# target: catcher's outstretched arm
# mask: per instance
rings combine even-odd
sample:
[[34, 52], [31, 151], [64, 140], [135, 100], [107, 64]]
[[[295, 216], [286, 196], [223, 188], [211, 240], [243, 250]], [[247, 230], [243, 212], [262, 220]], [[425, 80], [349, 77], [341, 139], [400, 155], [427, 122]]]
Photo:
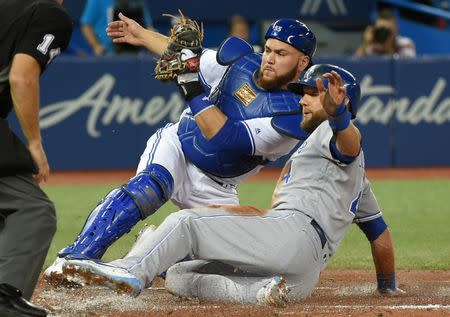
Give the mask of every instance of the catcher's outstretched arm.
[[159, 56], [162, 56], [168, 45], [168, 37], [160, 33], [153, 31], [145, 29], [146, 33], [145, 31], [144, 45], [150, 52], [155, 54]]
[[160, 56], [163, 54], [167, 47], [169, 38], [157, 32], [146, 29], [132, 19], [127, 17], [121, 13], [119, 13], [119, 20], [109, 23], [106, 30], [107, 34], [112, 40], [115, 43], [127, 43], [136, 46], [145, 46], [150, 52]]

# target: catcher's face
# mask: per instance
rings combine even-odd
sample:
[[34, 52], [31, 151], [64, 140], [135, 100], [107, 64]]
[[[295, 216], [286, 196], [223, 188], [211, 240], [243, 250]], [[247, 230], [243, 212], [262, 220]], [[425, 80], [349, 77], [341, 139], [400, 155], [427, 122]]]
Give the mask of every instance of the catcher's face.
[[279, 40], [270, 38], [266, 42], [258, 77], [258, 84], [266, 90], [281, 89], [287, 89], [287, 85], [288, 83], [296, 80], [301, 73], [307, 66], [309, 62], [309, 57], [292, 46]]

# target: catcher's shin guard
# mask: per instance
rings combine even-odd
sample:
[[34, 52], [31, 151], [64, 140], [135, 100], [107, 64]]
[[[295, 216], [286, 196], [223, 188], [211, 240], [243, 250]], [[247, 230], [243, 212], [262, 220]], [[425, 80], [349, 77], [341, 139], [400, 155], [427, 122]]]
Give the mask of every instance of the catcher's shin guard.
[[59, 257], [64, 257], [70, 254], [72, 258], [89, 258], [96, 259], [101, 258], [107, 248], [124, 234], [130, 231], [131, 229], [139, 220], [144, 219], [155, 212], [160, 207], [171, 197], [173, 190], [173, 179], [171, 175], [162, 165], [152, 164], [120, 188], [113, 189], [97, 206], [90, 214], [81, 232], [73, 244], [61, 250], [58, 254]]

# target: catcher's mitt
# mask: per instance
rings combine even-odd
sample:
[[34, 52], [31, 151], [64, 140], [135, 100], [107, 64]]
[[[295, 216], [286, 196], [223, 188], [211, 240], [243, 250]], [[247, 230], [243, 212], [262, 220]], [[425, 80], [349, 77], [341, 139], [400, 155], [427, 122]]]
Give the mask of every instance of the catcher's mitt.
[[167, 48], [161, 57], [157, 62], [155, 69], [155, 78], [161, 81], [166, 81], [175, 79], [180, 74], [188, 72], [197, 72], [199, 68], [199, 55], [201, 52], [201, 44], [204, 36], [203, 25], [199, 24], [195, 21], [185, 17], [179, 9], [180, 16], [179, 18], [168, 14], [163, 14], [166, 16], [170, 16], [179, 20], [172, 28]]

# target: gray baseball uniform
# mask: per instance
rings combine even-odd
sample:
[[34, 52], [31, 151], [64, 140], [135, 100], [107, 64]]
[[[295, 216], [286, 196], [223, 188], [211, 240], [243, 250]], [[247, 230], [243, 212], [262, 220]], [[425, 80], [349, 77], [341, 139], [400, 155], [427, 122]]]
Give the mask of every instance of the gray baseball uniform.
[[[192, 254], [198, 260], [179, 263], [173, 266], [167, 273], [166, 287], [177, 295], [194, 296], [204, 299], [229, 300], [244, 303], [256, 303], [256, 291], [275, 275], [284, 275], [291, 290], [290, 297], [296, 299], [304, 298], [312, 292], [328, 259], [335, 251], [351, 223], [356, 219], [363, 221], [380, 217], [381, 213], [364, 174], [364, 160], [362, 151], [352, 163], [346, 165], [333, 158], [328, 147], [333, 134], [327, 120], [315, 130], [301, 148], [297, 150], [286, 165], [275, 191], [273, 209], [266, 212], [240, 206], [209, 207], [183, 210], [172, 214], [154, 231], [145, 232], [126, 256], [109, 264], [123, 268], [138, 277], [144, 286], [149, 286], [154, 277], [188, 254]], [[224, 267], [238, 267], [239, 272]]]

